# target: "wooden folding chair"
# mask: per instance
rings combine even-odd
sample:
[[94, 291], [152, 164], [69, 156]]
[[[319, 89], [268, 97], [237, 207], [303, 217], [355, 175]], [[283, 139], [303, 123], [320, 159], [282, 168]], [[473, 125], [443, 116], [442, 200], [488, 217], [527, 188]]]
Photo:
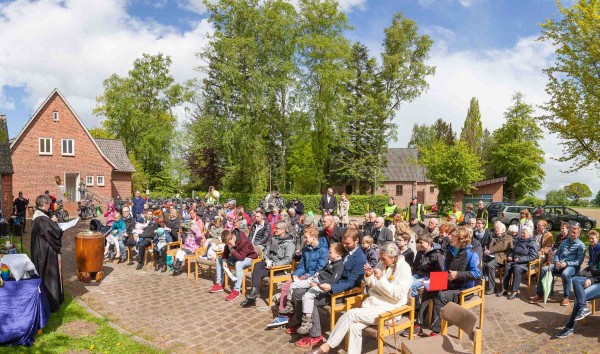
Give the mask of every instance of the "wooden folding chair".
[[323, 308], [330, 311], [330, 329], [333, 330], [335, 323], [337, 319], [337, 315], [341, 312], [345, 311], [345, 306], [344, 299], [351, 296], [356, 296], [364, 293], [364, 281], [361, 281], [360, 286], [351, 289], [347, 291], [331, 295], [331, 304]]
[[284, 283], [291, 279], [291, 275], [293, 270], [292, 264], [285, 265], [273, 266], [269, 269], [269, 277], [264, 277], [261, 281], [261, 286], [263, 281], [268, 281], [269, 285], [269, 306], [272, 306], [273, 300], [274, 286], [277, 284]]
[[[392, 335], [394, 336], [406, 329], [410, 330], [408, 339], [412, 340], [414, 336], [415, 303], [415, 299], [411, 297], [406, 305], [397, 308], [382, 314], [375, 320], [375, 325], [365, 328], [364, 333], [377, 339], [378, 347], [378, 354], [383, 354], [385, 343], [384, 341], [385, 337]], [[362, 302], [370, 295], [366, 294], [363, 294], [352, 297], [345, 298], [346, 305], [344, 310], [347, 312], [353, 308], [361, 308]], [[345, 342], [346, 352], [348, 348], [348, 335], [346, 335]]]
[[[479, 312], [479, 329], [483, 329], [484, 313], [485, 289], [485, 281], [483, 278], [481, 284], [465, 290], [461, 291], [459, 301], [459, 305], [465, 309], [469, 309], [478, 306], [480, 307]], [[460, 340], [462, 333], [460, 327], [458, 333], [458, 337]], [[472, 296], [470, 299], [466, 300], [467, 296]]]

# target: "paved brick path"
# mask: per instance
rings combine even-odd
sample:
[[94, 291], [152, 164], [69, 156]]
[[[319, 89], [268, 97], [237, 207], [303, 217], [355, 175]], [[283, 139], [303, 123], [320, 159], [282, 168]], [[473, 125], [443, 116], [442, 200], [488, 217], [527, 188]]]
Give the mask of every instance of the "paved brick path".
[[[206, 278], [200, 278], [198, 282], [184, 274], [175, 278], [168, 273], [155, 272], [149, 266], [136, 272], [135, 267], [124, 264], [106, 263], [104, 269], [106, 276], [103, 282], [85, 284], [78, 282], [75, 273], [74, 250], [74, 237], [79, 231], [87, 229], [87, 223], [81, 223], [65, 233], [63, 245], [63, 268], [66, 289], [73, 295], [78, 297], [93, 309], [118, 325], [133, 333], [137, 334], [169, 352], [190, 353], [303, 353], [292, 344], [298, 337], [291, 337], [280, 330], [265, 331], [264, 326], [272, 320], [272, 312], [261, 299], [258, 306], [263, 308], [242, 309], [239, 305], [241, 297], [232, 303], [223, 300], [227, 293], [209, 294], [208, 290], [213, 281]], [[585, 353], [599, 352], [598, 344], [600, 316], [588, 316], [587, 327], [579, 324], [574, 335], [564, 340], [550, 339], [566, 322], [572, 307], [560, 307], [554, 299], [545, 308], [528, 304], [524, 298], [512, 300], [491, 296], [486, 298], [483, 347], [485, 353]], [[376, 341], [366, 336], [362, 351], [366, 353], [376, 353]], [[393, 339], [389, 336], [386, 351], [393, 352]], [[29, 233], [24, 238], [26, 249], [29, 244]], [[398, 345], [405, 339], [397, 336]], [[323, 328], [329, 327], [323, 322]], [[267, 296], [263, 290], [263, 298]]]

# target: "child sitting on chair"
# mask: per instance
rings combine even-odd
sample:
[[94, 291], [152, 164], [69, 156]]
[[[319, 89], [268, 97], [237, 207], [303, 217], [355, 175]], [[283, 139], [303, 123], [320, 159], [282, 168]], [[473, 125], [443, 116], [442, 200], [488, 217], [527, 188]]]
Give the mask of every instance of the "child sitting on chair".
[[293, 312], [293, 307], [291, 302], [293, 291], [300, 288], [310, 288], [302, 297], [302, 304], [303, 314], [301, 327], [298, 329], [298, 333], [305, 334], [312, 328], [312, 315], [315, 297], [324, 291], [318, 285], [325, 284], [335, 284], [341, 277], [344, 269], [343, 258], [345, 252], [342, 244], [338, 242], [331, 244], [329, 248], [329, 264], [322, 270], [313, 276], [305, 279], [293, 282], [288, 293], [286, 306], [284, 310], [279, 312], [282, 314], [289, 314]]
[[196, 226], [193, 222], [187, 221], [181, 224], [182, 230], [182, 235], [183, 245], [182, 249], [178, 250], [175, 256], [175, 261], [173, 267], [173, 275], [175, 276], [180, 274], [182, 270], [183, 263], [185, 259], [185, 255], [189, 255], [194, 254], [197, 249], [202, 246], [203, 237], [198, 230]]
[[121, 256], [120, 249], [118, 243], [120, 236], [122, 239], [124, 233], [126, 229], [126, 225], [120, 213], [114, 213], [114, 221], [111, 227], [106, 236], [106, 240], [107, 240], [105, 248], [104, 256], [108, 258], [109, 254], [111, 245], [113, 245], [116, 250], [116, 256], [110, 257], [111, 261], [115, 258], [120, 258]]
[[165, 273], [167, 269], [166, 260], [166, 255], [167, 237], [164, 228], [161, 227], [156, 230], [156, 234], [154, 238], [154, 243], [155, 245], [153, 250], [155, 259], [154, 266], [154, 271], [162, 270], [160, 271]]
[[362, 244], [361, 244], [363, 252], [365, 253], [367, 259], [367, 263], [373, 268], [376, 266], [379, 260], [379, 253], [375, 244], [373, 246], [374, 240], [371, 236], [364, 236], [362, 240]]

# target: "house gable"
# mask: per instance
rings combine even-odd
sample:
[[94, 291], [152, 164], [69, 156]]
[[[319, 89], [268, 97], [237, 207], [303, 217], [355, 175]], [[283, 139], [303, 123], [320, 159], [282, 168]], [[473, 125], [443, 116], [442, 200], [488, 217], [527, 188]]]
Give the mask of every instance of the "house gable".
[[[68, 191], [72, 195], [77, 192], [73, 178], [79, 177], [84, 179], [89, 176], [96, 182], [87, 190], [102, 199], [107, 199], [111, 197], [111, 190], [109, 181], [116, 166], [104, 155], [79, 118], [58, 90], [54, 90], [27, 123], [16, 138], [12, 141], [11, 150], [14, 171], [13, 186], [14, 190], [23, 190], [26, 198], [33, 198], [47, 190], [61, 200], [65, 196], [60, 194]], [[51, 140], [51, 154], [40, 154], [40, 138], [45, 138]], [[72, 154], [62, 154], [62, 139], [72, 139]], [[97, 185], [98, 176], [107, 181], [104, 186]], [[70, 175], [71, 181], [71, 190], [67, 190], [66, 180]], [[60, 177], [61, 183], [56, 184], [56, 177]], [[49, 150], [44, 147], [44, 151]]]
[[[116, 169], [117, 168], [103, 153], [83, 123], [74, 110], [58, 89], [54, 89], [48, 97], [30, 118], [23, 128], [15, 138], [11, 140], [11, 150], [14, 151], [15, 147], [21, 143], [21, 138], [29, 131], [31, 131], [30, 127], [43, 117], [45, 124], [49, 120], [56, 125], [60, 124], [65, 117], [68, 121], [61, 126], [67, 125], [75, 129], [82, 128], [89, 141], [106, 162]], [[56, 142], [52, 141], [53, 147], [56, 146]], [[62, 143], [59, 139], [58, 143]]]

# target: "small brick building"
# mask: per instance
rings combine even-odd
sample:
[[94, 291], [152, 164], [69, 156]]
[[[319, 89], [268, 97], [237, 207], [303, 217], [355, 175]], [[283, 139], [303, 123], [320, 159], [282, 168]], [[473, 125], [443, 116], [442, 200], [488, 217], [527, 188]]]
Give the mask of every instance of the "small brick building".
[[462, 210], [466, 210], [466, 204], [469, 203], [476, 205], [478, 201], [482, 200], [486, 205], [492, 202], [503, 202], [503, 187], [507, 180], [506, 176], [494, 179], [481, 181], [471, 184], [476, 188], [466, 195], [462, 190], [454, 193], [453, 198], [453, 202], [459, 202], [462, 206]]
[[13, 176], [13, 168], [8, 135], [7, 120], [5, 115], [0, 115], [0, 210], [6, 219], [11, 215], [12, 210], [13, 194], [12, 180]]
[[74, 203], [80, 200], [79, 186], [80, 178], [83, 178], [87, 185], [87, 193], [92, 195], [96, 201], [104, 203], [118, 195], [125, 197], [131, 195], [132, 182], [132, 174], [135, 170], [127, 156], [125, 148], [120, 140], [102, 139], [94, 139], [62, 94], [56, 88], [32, 116], [10, 145], [14, 170], [13, 181], [13, 191], [23, 191], [25, 197], [33, 201], [40, 194], [47, 190], [58, 199], [66, 200], [65, 207], [72, 212]]
[[425, 175], [425, 168], [417, 164], [418, 154], [418, 150], [409, 148], [388, 148], [387, 155], [387, 166], [382, 170], [386, 180], [383, 184], [383, 187], [378, 187], [378, 194], [384, 194], [394, 197], [396, 205], [403, 207], [407, 205], [413, 196], [416, 196], [419, 203], [426, 205], [432, 205], [436, 203], [439, 191]]

